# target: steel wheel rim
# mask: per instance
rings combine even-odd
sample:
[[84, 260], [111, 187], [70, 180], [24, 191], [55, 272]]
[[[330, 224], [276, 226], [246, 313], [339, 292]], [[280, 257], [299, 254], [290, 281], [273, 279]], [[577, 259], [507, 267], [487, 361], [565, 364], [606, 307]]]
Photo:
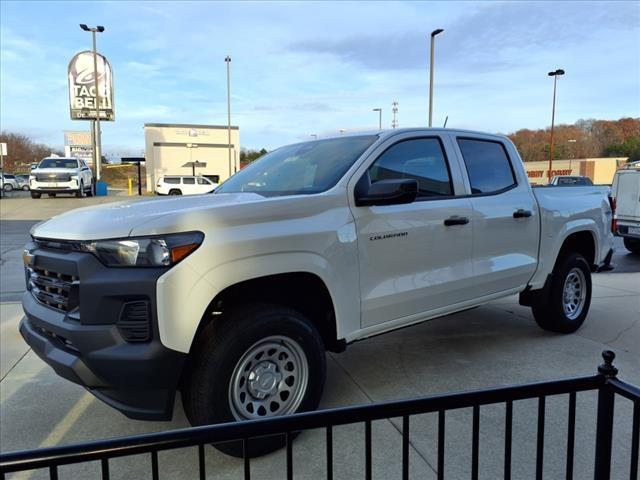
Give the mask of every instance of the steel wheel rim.
[[573, 268], [568, 273], [565, 279], [563, 289], [563, 307], [566, 318], [573, 320], [580, 316], [584, 307], [586, 296], [586, 283], [585, 276], [582, 270], [578, 268]]
[[250, 347], [242, 356], [234, 368], [229, 385], [229, 402], [233, 416], [237, 420], [264, 418], [294, 413], [302, 402], [308, 385], [309, 369], [307, 358], [302, 348], [296, 341], [284, 336], [277, 335], [262, 339]]

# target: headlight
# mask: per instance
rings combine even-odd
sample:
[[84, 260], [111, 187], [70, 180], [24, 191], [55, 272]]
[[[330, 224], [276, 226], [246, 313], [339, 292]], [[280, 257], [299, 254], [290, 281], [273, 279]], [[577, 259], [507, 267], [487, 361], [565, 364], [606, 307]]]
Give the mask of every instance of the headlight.
[[133, 266], [150, 267], [166, 267], [174, 265], [186, 257], [198, 248], [204, 239], [204, 235], [199, 231], [162, 236], [131, 238], [85, 242], [81, 243], [81, 249], [92, 253], [105, 265], [111, 267], [129, 267]]

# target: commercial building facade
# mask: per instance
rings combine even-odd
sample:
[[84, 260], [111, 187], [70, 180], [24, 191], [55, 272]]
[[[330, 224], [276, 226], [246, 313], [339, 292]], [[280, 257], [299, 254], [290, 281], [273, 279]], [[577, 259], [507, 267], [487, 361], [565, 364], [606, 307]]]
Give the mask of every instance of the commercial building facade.
[[[611, 184], [615, 171], [627, 162], [627, 157], [613, 157], [611, 158], [564, 159], [553, 161], [552, 166], [551, 177], [558, 175], [577, 175], [589, 177], [595, 184]], [[531, 184], [548, 184], [549, 161], [540, 161], [536, 162], [523, 162]]]
[[[206, 177], [218, 182], [222, 182], [239, 169], [240, 140], [238, 126], [231, 126], [231, 141], [229, 146], [227, 126], [182, 124], [149, 123], [144, 125], [145, 137], [145, 150], [147, 181], [147, 191], [153, 191], [157, 180], [164, 175], [191, 175], [194, 170], [193, 164], [195, 163], [195, 173]], [[229, 161], [229, 148], [231, 148], [231, 165]]]
[[73, 157], [85, 160], [89, 166], [93, 167], [93, 161], [94, 159], [92, 141], [92, 136], [90, 131], [64, 131], [64, 153], [65, 157]]

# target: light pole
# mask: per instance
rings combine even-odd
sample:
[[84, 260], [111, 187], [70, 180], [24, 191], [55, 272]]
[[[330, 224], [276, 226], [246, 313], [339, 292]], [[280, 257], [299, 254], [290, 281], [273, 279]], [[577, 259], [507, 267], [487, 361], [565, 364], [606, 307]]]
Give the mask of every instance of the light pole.
[[555, 114], [556, 92], [557, 77], [565, 74], [565, 71], [562, 69], [558, 69], [555, 71], [549, 72], [548, 75], [554, 77], [553, 103], [552, 106], [552, 117], [550, 137], [549, 169], [548, 170], [548, 181], [550, 184], [552, 177], [552, 165], [554, 153], [554, 128]]
[[428, 126], [432, 128], [433, 99], [433, 93], [434, 71], [434, 66], [435, 44], [435, 36], [443, 32], [443, 29], [437, 29], [431, 32], [430, 49], [430, 72], [429, 95], [429, 119]]
[[104, 32], [105, 28], [103, 26], [89, 27], [85, 24], [80, 24], [81, 30], [93, 33], [92, 34], [93, 55], [94, 71], [94, 91], [96, 115], [95, 126], [95, 131], [93, 137], [93, 146], [95, 162], [95, 168], [96, 180], [100, 180], [101, 168], [101, 138], [100, 115], [100, 101], [98, 75], [97, 60], [96, 33]]
[[232, 162], [231, 139], [231, 114], [230, 91], [230, 71], [231, 57], [227, 55], [225, 58], [225, 61], [227, 69], [227, 102], [228, 124], [228, 152], [229, 172], [229, 176], [232, 176], [233, 172]]
[[379, 114], [379, 130], [382, 130], [382, 108], [373, 108], [372, 111], [380, 113]]

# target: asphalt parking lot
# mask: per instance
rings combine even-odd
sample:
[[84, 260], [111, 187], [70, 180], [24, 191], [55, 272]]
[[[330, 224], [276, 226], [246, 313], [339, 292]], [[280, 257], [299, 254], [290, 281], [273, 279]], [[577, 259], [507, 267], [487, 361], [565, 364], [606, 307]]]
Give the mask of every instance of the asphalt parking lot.
[[[515, 295], [481, 307], [352, 344], [341, 354], [328, 354], [328, 379], [321, 407], [335, 407], [595, 373], [602, 349], [613, 349], [617, 355], [616, 364], [623, 379], [640, 385], [640, 258], [629, 254], [616, 238], [615, 270], [593, 276], [594, 291], [590, 314], [584, 326], [576, 334], [563, 336], [543, 331], [536, 326], [528, 308], [519, 306]], [[33, 200], [21, 193], [0, 200], [1, 379], [0, 384], [0, 448], [3, 452], [184, 427], [188, 425], [178, 399], [172, 422], [143, 422], [131, 420], [100, 402], [85, 390], [56, 376], [23, 342], [16, 329], [22, 313], [19, 302], [24, 282], [21, 253], [31, 225], [71, 208], [124, 199], [108, 197], [78, 199], [62, 198]], [[471, 469], [471, 411], [459, 410], [447, 415], [445, 478], [469, 478]], [[536, 400], [515, 402], [513, 466], [515, 478], [533, 478], [535, 469]], [[547, 400], [544, 468], [545, 478], [564, 478], [567, 398], [553, 397]], [[437, 415], [424, 415], [412, 419], [410, 450], [411, 478], [436, 478]], [[401, 420], [373, 422], [373, 478], [397, 478], [401, 473]], [[480, 478], [501, 478], [504, 406], [499, 405], [481, 408]], [[578, 395], [575, 478], [593, 478], [596, 395], [586, 392]], [[361, 478], [364, 459], [363, 427], [337, 427], [334, 434], [335, 478]], [[320, 431], [302, 434], [294, 443], [294, 471], [297, 478], [324, 478], [324, 440]], [[630, 459], [631, 404], [623, 400], [616, 404], [613, 478], [627, 478]], [[197, 465], [195, 449], [159, 454], [161, 478], [194, 478]], [[207, 448], [206, 467], [212, 478], [242, 478], [242, 462]], [[150, 478], [150, 457], [142, 456], [112, 461], [112, 478]], [[283, 478], [286, 472], [283, 451], [252, 461], [252, 474], [257, 478]], [[100, 478], [99, 464], [61, 468], [61, 478]], [[14, 478], [47, 478], [43, 471]]]

